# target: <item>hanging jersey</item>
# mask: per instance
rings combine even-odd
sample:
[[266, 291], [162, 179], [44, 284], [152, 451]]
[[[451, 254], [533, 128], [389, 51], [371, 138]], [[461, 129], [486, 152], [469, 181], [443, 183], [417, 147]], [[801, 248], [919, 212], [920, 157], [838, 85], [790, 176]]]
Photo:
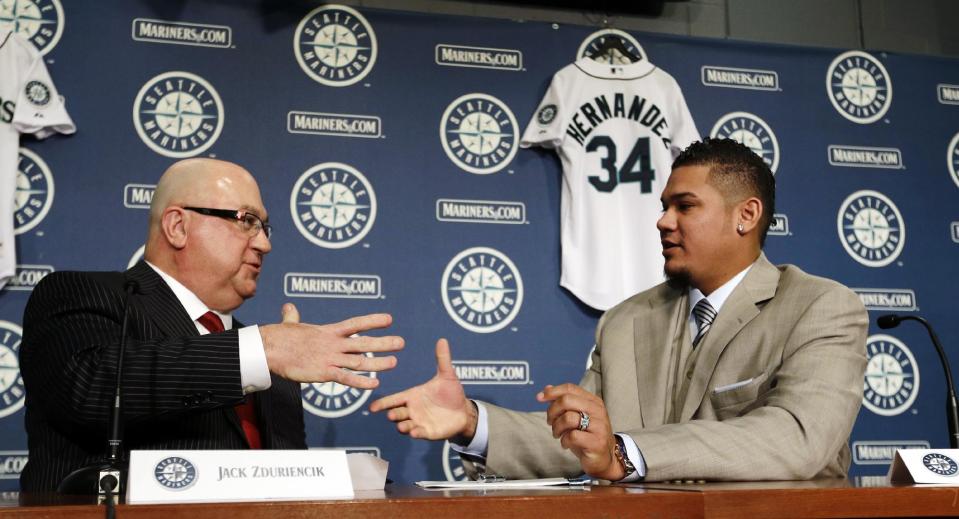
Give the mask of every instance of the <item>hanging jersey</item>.
[[605, 311], [630, 296], [662, 282], [664, 261], [656, 224], [661, 208], [660, 195], [665, 186], [673, 159], [687, 146], [700, 138], [679, 86], [670, 75], [645, 60], [627, 65], [603, 64], [584, 58], [559, 70], [525, 131], [520, 145], [555, 148], [562, 162], [563, 174], [561, 202], [562, 275], [560, 283], [588, 305]]
[[21, 133], [30, 133], [41, 139], [57, 132], [67, 134], [75, 132], [75, 128], [51, 79], [40, 54], [31, 43], [8, 30], [0, 30], [0, 288], [15, 274], [16, 266], [14, 212], [30, 194], [17, 194], [19, 137]]

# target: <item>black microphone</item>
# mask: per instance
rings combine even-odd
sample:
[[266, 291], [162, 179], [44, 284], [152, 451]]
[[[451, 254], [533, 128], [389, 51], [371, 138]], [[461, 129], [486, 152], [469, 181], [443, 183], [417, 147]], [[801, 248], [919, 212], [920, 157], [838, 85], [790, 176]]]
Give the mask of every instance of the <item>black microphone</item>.
[[[109, 424], [110, 435], [107, 441], [107, 456], [103, 461], [74, 470], [62, 480], [57, 489], [57, 493], [86, 495], [98, 493], [112, 504], [115, 496], [119, 496], [121, 482], [126, 480], [124, 472], [126, 468], [122, 460], [122, 438], [121, 421], [122, 399], [122, 374], [124, 355], [126, 347], [130, 308], [130, 296], [139, 291], [139, 284], [134, 279], [126, 279], [124, 283], [125, 294], [121, 330], [121, 338], [118, 354], [115, 384], [114, 401]], [[110, 515], [111, 505], [108, 505], [108, 515]]]
[[950, 448], [955, 449], [959, 448], [959, 406], [957, 406], [957, 398], [950, 367], [943, 348], [931, 325], [924, 318], [917, 316], [903, 316], [890, 314], [877, 317], [877, 325], [882, 329], [889, 329], [898, 326], [902, 321], [913, 320], [921, 323], [926, 329], [936, 349], [942, 363], [946, 378], [947, 392], [947, 421], [949, 430]]

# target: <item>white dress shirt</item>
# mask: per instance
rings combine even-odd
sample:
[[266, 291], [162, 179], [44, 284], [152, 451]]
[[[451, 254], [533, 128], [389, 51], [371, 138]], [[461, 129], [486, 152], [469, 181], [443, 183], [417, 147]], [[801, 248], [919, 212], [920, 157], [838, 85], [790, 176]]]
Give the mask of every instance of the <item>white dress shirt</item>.
[[[261, 336], [257, 325], [240, 328], [238, 332], [240, 375], [241, 384], [244, 395], [271, 388], [271, 380]], [[233, 319], [231, 314], [224, 314], [210, 309], [190, 290], [171, 276], [161, 270], [150, 262], [146, 262], [166, 283], [184, 308], [200, 334], [204, 335], [210, 333], [198, 320], [201, 316], [210, 311], [216, 314], [221, 320], [226, 331], [232, 329]]]
[[[751, 264], [706, 297], [699, 289], [689, 288], [689, 314], [688, 319], [691, 337], [695, 337], [698, 331], [698, 325], [692, 311], [696, 304], [703, 298], [707, 299], [718, 315], [723, 305], [733, 291], [739, 284], [751, 268]], [[457, 452], [485, 459], [488, 451], [489, 428], [486, 408], [480, 401], [474, 401], [478, 409], [478, 420], [475, 435], [467, 447], [450, 441], [451, 448]], [[637, 470], [620, 481], [625, 482], [637, 481], [645, 477], [646, 473], [645, 461], [638, 447], [629, 435], [624, 433], [614, 433], [623, 440], [627, 456]]]

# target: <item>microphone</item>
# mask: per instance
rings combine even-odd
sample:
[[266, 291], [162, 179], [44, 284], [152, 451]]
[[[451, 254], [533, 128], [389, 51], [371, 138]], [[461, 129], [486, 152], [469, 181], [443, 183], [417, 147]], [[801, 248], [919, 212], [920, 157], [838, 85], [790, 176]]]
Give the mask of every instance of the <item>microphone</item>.
[[124, 474], [125, 468], [121, 458], [122, 450], [121, 412], [122, 408], [122, 374], [124, 355], [126, 347], [130, 308], [130, 297], [139, 291], [139, 283], [132, 279], [126, 279], [123, 286], [125, 295], [123, 307], [123, 317], [121, 327], [121, 339], [119, 347], [115, 382], [114, 401], [109, 425], [110, 435], [107, 441], [107, 456], [103, 461], [74, 470], [62, 480], [57, 489], [58, 493], [84, 495], [94, 493], [100, 494], [101, 500], [105, 497], [109, 502], [108, 509], [112, 504], [115, 496], [119, 496], [121, 482], [125, 480]]
[[898, 326], [902, 321], [911, 320], [921, 323], [926, 329], [942, 363], [946, 378], [947, 392], [947, 421], [949, 430], [950, 448], [955, 449], [959, 448], [959, 406], [957, 406], [957, 398], [950, 367], [943, 348], [931, 325], [924, 318], [917, 316], [904, 316], [892, 314], [887, 314], [877, 318], [877, 325], [882, 329], [890, 329]]

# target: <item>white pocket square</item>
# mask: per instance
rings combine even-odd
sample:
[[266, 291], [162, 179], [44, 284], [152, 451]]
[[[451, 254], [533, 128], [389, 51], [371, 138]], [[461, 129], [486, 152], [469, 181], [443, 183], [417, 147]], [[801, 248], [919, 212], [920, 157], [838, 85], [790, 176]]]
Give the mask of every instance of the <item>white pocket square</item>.
[[714, 394], [719, 394], [733, 390], [747, 385], [753, 381], [756, 378], [754, 377], [748, 379], [730, 384], [714, 388], [713, 391]]

